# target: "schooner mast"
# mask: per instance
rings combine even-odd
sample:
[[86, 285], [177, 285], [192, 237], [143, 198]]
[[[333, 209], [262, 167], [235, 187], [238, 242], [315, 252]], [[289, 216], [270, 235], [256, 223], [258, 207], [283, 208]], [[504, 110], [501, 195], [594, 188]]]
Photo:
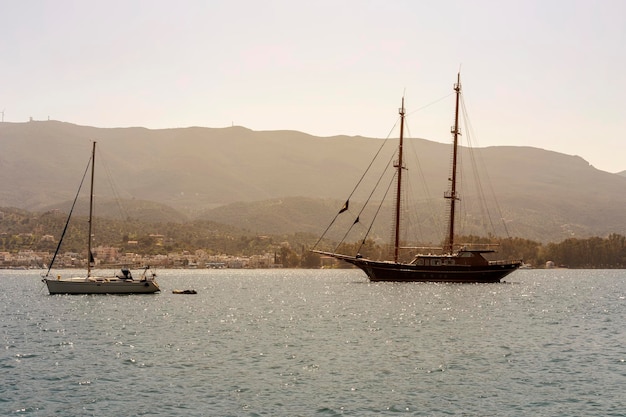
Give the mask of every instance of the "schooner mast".
[[400, 245], [400, 224], [401, 204], [402, 181], [403, 159], [403, 143], [404, 121], [405, 116], [404, 97], [402, 99], [402, 105], [399, 110], [400, 118], [400, 131], [398, 153], [398, 160], [395, 166], [397, 169], [397, 183], [395, 207], [394, 256], [393, 258], [394, 262], [398, 262]]
[[453, 149], [451, 175], [449, 179], [450, 183], [450, 189], [444, 193], [444, 197], [450, 201], [449, 206], [449, 212], [448, 235], [443, 249], [445, 253], [453, 253], [454, 249], [455, 215], [456, 201], [459, 200], [456, 189], [457, 175], [458, 138], [461, 135], [459, 125], [459, 106], [461, 90], [460, 73], [457, 73], [457, 83], [454, 84], [454, 90], [456, 95], [455, 112], [454, 124], [451, 129], [451, 132], [453, 136]]

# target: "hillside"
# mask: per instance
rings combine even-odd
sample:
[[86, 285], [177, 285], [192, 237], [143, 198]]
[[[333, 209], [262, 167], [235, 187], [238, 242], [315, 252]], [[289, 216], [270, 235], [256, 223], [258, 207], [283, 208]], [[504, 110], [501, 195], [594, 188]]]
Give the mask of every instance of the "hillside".
[[[0, 173], [8, 186], [0, 191], [2, 204], [35, 210], [47, 205], [72, 198], [88, 159], [91, 139], [98, 142], [98, 159], [106, 161], [106, 167], [100, 166], [99, 175], [108, 172], [119, 187], [120, 197], [160, 202], [187, 213], [238, 201], [253, 201], [293, 195], [306, 195], [324, 197], [339, 197], [362, 168], [358, 164], [369, 159], [375, 144], [360, 138], [316, 138], [297, 132], [255, 132], [239, 127], [220, 129], [196, 128], [153, 130], [138, 128], [116, 129], [99, 129], [52, 121], [17, 124], [5, 123], [0, 125]], [[98, 177], [97, 189], [99, 194], [111, 196], [110, 188]]]
[[[105, 202], [114, 197], [123, 199], [127, 217], [170, 222], [182, 222], [198, 218], [226, 224], [260, 233], [322, 232], [353, 188], [381, 144], [381, 139], [342, 136], [322, 138], [291, 131], [256, 132], [240, 127], [216, 129], [198, 127], [158, 130], [140, 128], [104, 129], [53, 121], [22, 123], [0, 123], [0, 206], [38, 211], [67, 207], [74, 196], [90, 154], [90, 140], [98, 141], [96, 192], [98, 201]], [[626, 177], [597, 170], [581, 158], [528, 147], [491, 147], [481, 149], [480, 156], [512, 235], [540, 241], [558, 241], [570, 236], [583, 237], [613, 233], [626, 234]], [[421, 139], [410, 139], [411, 151], [420, 156], [419, 172], [425, 179], [429, 195], [440, 200], [448, 176], [449, 145]], [[112, 212], [114, 204], [98, 209], [100, 215]], [[469, 161], [469, 152], [464, 148], [462, 158]]]

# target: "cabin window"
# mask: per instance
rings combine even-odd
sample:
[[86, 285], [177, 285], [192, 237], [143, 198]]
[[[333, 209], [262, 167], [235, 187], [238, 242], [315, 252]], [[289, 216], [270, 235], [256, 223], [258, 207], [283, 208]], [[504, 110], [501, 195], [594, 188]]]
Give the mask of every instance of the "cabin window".
[[440, 259], [435, 259], [431, 260], [431, 265], [434, 266], [441, 266], [442, 264], [442, 260]]
[[455, 263], [456, 262], [452, 259], [447, 259], [443, 261], [444, 265], [454, 265]]
[[413, 263], [416, 265], [424, 265], [424, 259], [418, 258], [419, 259], [415, 259]]

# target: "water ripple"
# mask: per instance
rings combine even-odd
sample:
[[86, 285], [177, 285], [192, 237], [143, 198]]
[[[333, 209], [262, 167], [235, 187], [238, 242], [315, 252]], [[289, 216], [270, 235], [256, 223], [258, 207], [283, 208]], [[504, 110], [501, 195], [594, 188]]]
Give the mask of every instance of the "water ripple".
[[[483, 284], [369, 283], [358, 270], [315, 271], [281, 270], [254, 271], [222, 270], [216, 271], [162, 271], [159, 278], [164, 291], [156, 296], [50, 296], [41, 291], [38, 274], [28, 271], [0, 271], [0, 334], [4, 348], [0, 361], [3, 377], [0, 387], [0, 410], [5, 414], [84, 416], [119, 415], [184, 416], [365, 416], [392, 415], [432, 416], [571, 415], [600, 416], [621, 415], [626, 406], [622, 391], [626, 383], [625, 319], [626, 271], [517, 271], [507, 284]], [[172, 288], [196, 288], [198, 295], [189, 296], [171, 294]]]

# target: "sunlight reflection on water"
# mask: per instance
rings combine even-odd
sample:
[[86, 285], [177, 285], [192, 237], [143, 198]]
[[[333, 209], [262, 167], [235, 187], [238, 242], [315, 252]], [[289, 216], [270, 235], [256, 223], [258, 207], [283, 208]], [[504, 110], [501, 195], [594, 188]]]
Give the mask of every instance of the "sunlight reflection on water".
[[[626, 407], [621, 391], [626, 384], [625, 310], [626, 271], [523, 270], [508, 277], [509, 284], [481, 284], [369, 283], [358, 270], [160, 270], [161, 294], [133, 296], [48, 296], [35, 271], [0, 271], [3, 353], [0, 364], [3, 371], [0, 399], [3, 414], [64, 415], [238, 415], [379, 415], [404, 413], [410, 415], [619, 415]], [[173, 288], [195, 288], [198, 295], [172, 295]]]

